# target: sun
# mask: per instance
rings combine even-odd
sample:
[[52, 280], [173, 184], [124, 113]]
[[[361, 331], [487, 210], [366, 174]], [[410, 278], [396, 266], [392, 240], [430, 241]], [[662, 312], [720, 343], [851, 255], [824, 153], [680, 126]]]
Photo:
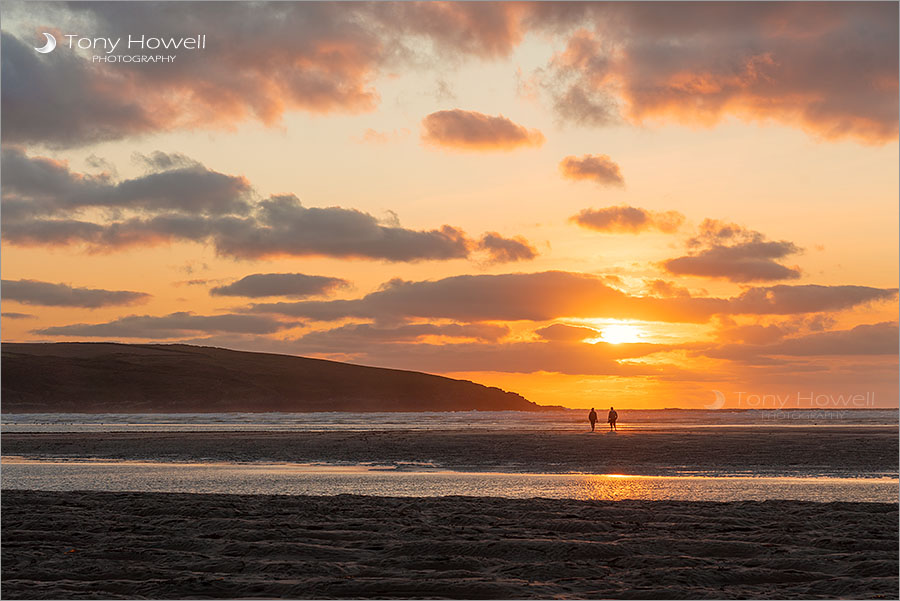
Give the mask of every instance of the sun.
[[641, 342], [641, 329], [633, 325], [617, 324], [605, 326], [601, 331], [600, 340], [611, 344], [632, 343]]

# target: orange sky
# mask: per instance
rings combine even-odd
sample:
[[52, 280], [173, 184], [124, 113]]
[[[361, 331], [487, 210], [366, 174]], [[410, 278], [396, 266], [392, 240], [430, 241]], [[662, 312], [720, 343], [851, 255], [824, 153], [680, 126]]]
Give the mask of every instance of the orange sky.
[[[884, 407], [897, 407], [898, 146], [897, 141], [897, 4], [861, 3], [579, 3], [303, 3], [272, 6], [132, 3], [127, 9], [101, 4], [6, 3], [3, 26], [2, 341], [182, 342], [302, 355], [445, 374], [513, 390], [538, 403], [572, 406], [704, 407], [723, 397], [727, 407], [860, 406], [859, 394]], [[176, 38], [199, 33], [208, 37], [205, 51], [179, 51], [171, 64], [97, 63], [104, 50], [67, 48], [65, 35], [114, 38], [130, 34]], [[61, 41], [54, 52], [38, 54], [46, 31]]]

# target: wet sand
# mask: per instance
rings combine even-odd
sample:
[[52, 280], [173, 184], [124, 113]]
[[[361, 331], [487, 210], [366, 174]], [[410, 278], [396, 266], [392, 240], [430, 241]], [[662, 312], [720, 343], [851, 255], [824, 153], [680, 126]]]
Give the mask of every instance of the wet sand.
[[867, 426], [859, 427], [796, 427], [708, 428], [665, 430], [621, 430], [617, 434], [583, 431], [526, 432], [467, 430], [439, 431], [324, 432], [156, 432], [3, 434], [1, 454], [34, 457], [134, 459], [160, 461], [189, 461], [335, 462], [393, 464], [405, 462], [423, 462], [449, 469], [469, 471], [504, 471], [618, 473], [642, 475], [673, 475], [679, 473], [748, 473], [757, 476], [815, 474], [841, 477], [862, 474], [881, 473], [898, 474], [898, 427]]
[[468, 497], [416, 498], [251, 496], [135, 493], [3, 491], [2, 498], [2, 598], [465, 598], [898, 598], [897, 504], [830, 503], [824, 504], [784, 501], [717, 503], [641, 501], [598, 502], [537, 499], [525, 500]]

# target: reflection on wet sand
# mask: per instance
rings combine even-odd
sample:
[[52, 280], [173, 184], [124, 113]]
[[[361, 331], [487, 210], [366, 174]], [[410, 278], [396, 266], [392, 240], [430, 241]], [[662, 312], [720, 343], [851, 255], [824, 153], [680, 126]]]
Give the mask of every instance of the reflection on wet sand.
[[466, 472], [432, 469], [422, 465], [386, 466], [271, 463], [178, 463], [139, 461], [54, 461], [3, 457], [3, 488], [60, 491], [83, 490], [258, 494], [315, 495], [359, 494], [381, 496], [422, 497], [458, 495], [521, 498], [543, 497], [588, 500], [668, 500], [721, 501], [787, 499], [827, 502], [848, 501], [896, 502], [898, 479], [892, 478], [708, 477], [704, 476], [640, 476], [621, 474]]

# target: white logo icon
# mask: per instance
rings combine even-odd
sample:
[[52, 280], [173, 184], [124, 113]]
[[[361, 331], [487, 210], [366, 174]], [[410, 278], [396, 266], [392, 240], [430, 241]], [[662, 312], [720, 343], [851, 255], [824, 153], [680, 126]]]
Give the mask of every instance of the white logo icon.
[[725, 404], [725, 395], [721, 392], [717, 390], [712, 390], [715, 396], [715, 400], [708, 404], [704, 405], [705, 409], [714, 410], [721, 409]]
[[42, 47], [36, 47], [35, 50], [40, 53], [47, 53], [52, 52], [55, 48], [57, 44], [55, 37], [51, 34], [47, 33], [42, 33], [46, 38], [46, 44]]

